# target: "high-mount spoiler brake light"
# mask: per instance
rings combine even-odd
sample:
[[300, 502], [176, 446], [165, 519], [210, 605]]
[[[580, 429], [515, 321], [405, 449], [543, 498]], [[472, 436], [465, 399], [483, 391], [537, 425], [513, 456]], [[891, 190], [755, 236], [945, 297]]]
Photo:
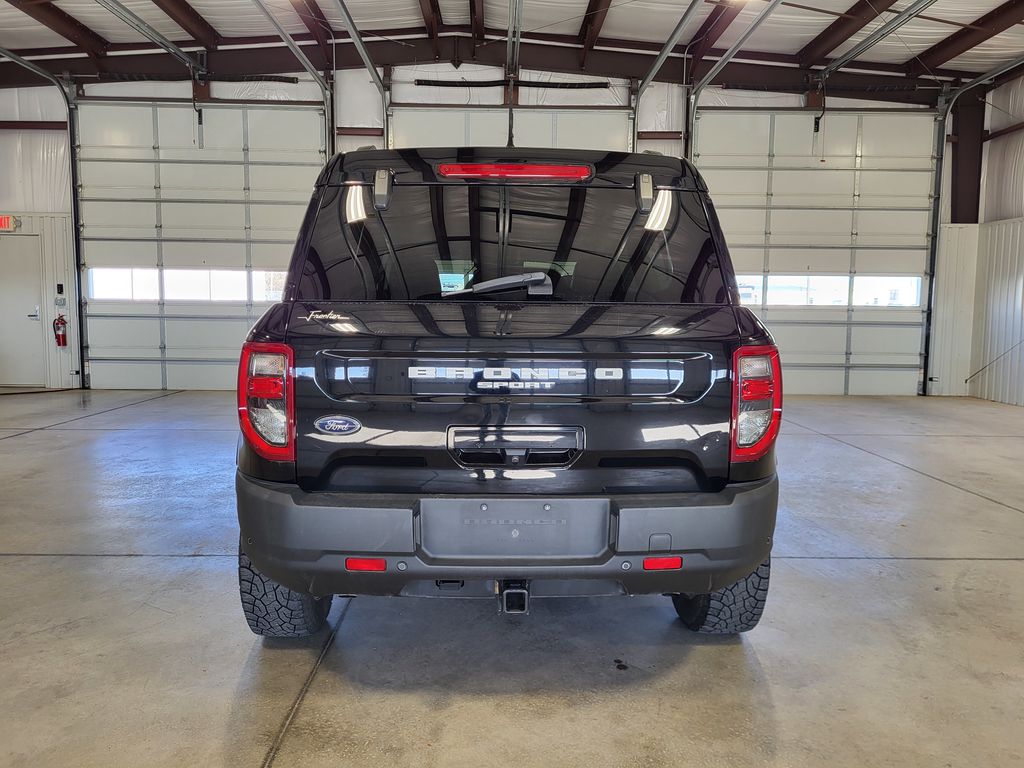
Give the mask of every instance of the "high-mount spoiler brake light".
[[556, 180], [561, 181], [583, 181], [592, 177], [593, 172], [590, 166], [583, 165], [518, 163], [443, 163], [438, 165], [438, 173], [445, 178], [480, 179]]

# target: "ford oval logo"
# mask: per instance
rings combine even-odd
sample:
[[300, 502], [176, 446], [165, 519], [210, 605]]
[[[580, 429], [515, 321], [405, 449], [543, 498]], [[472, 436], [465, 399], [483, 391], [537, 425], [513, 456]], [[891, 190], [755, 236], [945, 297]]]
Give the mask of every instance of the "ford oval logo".
[[336, 434], [345, 435], [354, 433], [361, 429], [361, 423], [357, 420], [353, 418], [345, 416], [325, 416], [317, 419], [314, 423], [314, 425], [318, 431], [328, 434]]

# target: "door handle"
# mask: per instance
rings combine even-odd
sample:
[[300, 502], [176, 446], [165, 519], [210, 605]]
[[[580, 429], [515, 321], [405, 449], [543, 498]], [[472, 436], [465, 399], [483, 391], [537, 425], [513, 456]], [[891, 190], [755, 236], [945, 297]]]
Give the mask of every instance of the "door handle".
[[35, 308], [34, 313], [26, 315], [27, 318], [36, 320], [40, 320], [39, 308], [38, 304]]

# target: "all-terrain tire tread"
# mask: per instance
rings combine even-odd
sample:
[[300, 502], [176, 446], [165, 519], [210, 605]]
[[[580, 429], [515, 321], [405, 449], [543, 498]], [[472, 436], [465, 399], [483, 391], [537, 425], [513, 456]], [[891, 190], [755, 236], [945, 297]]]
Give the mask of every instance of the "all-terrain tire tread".
[[680, 617], [689, 629], [705, 634], [726, 635], [749, 631], [758, 624], [765, 608], [770, 580], [770, 558], [767, 558], [754, 572], [731, 585], [706, 595], [687, 596], [683, 595], [673, 595], [673, 602]]
[[291, 590], [266, 576], [257, 570], [245, 553], [240, 550], [238, 560], [238, 573], [241, 604], [248, 624], [253, 633], [264, 636], [297, 638], [312, 635], [323, 626], [332, 603], [332, 597], [318, 598]]

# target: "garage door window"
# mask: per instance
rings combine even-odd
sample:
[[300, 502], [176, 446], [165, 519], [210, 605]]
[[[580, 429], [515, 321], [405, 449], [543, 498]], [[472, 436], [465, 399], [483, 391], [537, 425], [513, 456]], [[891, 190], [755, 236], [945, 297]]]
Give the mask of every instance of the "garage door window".
[[254, 302], [276, 302], [281, 300], [286, 277], [286, 273], [282, 271], [273, 271], [253, 270], [252, 275], [252, 297]]
[[875, 276], [859, 275], [854, 277], [853, 290], [853, 304], [857, 306], [904, 307], [920, 306], [921, 278], [914, 276]]
[[749, 306], [761, 306], [763, 299], [763, 293], [764, 275], [747, 275], [737, 275], [737, 281], [741, 304]]
[[166, 269], [164, 273], [164, 296], [166, 300], [201, 301], [247, 301], [246, 271], [241, 270], [208, 270]]
[[846, 306], [849, 300], [849, 277], [844, 275], [770, 275], [767, 279], [767, 304], [772, 305], [803, 306]]
[[87, 291], [89, 298], [101, 300], [159, 300], [158, 270], [154, 268], [90, 268], [87, 275]]

